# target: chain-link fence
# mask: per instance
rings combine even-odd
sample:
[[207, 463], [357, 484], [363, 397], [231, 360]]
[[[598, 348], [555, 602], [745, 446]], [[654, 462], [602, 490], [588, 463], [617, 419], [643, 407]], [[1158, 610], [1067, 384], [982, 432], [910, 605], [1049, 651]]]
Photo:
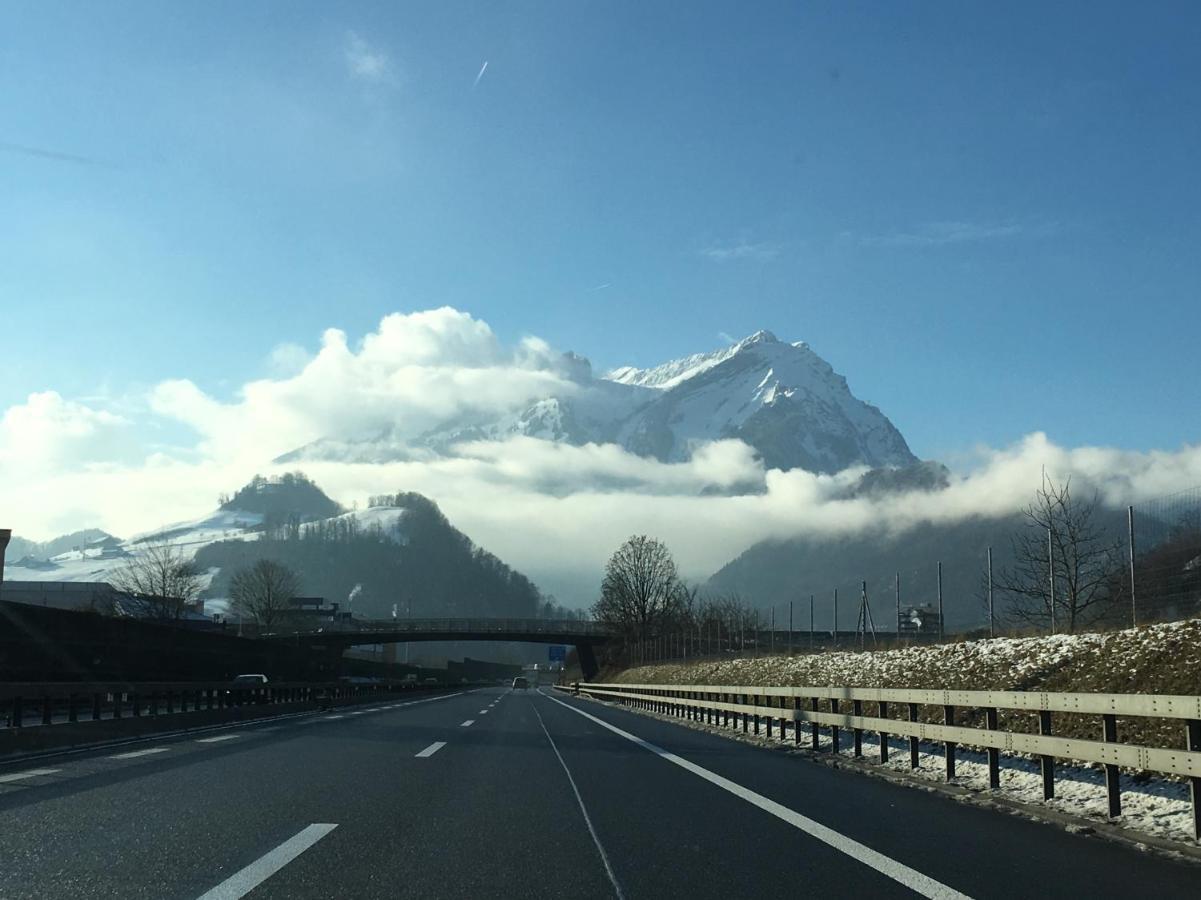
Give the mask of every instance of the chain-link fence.
[[[1027, 542], [1024, 556], [1021, 541], [1010, 539], [1030, 530], [1030, 523], [1017, 519], [962, 527], [971, 537], [939, 561], [937, 539], [925, 544], [881, 545], [868, 574], [850, 577], [846, 570], [798, 573], [794, 600], [767, 604], [750, 595], [739, 598], [746, 611], [711, 622], [700, 615], [669, 624], [631, 652], [635, 662], [799, 653], [835, 649], [877, 649], [968, 637], [1027, 635], [1120, 628], [1201, 616], [1201, 486], [1122, 509], [1095, 509], [1092, 520], [1096, 525], [1094, 545], [1089, 554], [1071, 546], [1073, 525], [1054, 524], [1054, 534]], [[1032, 604], [1038, 615], [1015, 615], [1022, 599]], [[1023, 584], [1028, 593], [1023, 599], [1011, 588]], [[1092, 566], [1088, 579], [1081, 579], [1081, 566]], [[913, 565], [915, 549], [925, 561]]]
[[1134, 608], [1139, 622], [1167, 621], [1201, 616], [1201, 486], [1138, 504], [1129, 509], [1133, 543]]

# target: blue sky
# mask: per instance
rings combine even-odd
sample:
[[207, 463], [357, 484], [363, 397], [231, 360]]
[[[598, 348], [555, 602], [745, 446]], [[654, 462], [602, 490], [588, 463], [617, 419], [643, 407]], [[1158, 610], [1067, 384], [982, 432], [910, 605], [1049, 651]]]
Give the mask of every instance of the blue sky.
[[1201, 8], [1195, 4], [765, 3], [364, 3], [2, 4], [9, 25], [0, 36], [0, 337], [5, 365], [0, 411], [49, 388], [69, 398], [134, 396], [166, 378], [188, 378], [214, 397], [229, 400], [247, 380], [272, 374], [271, 349], [290, 342], [315, 350], [324, 328], [341, 327], [355, 341], [388, 314], [451, 305], [487, 322], [507, 344], [529, 333], [590, 357], [598, 367], [652, 364], [767, 327], [788, 340], [806, 340], [898, 424], [919, 456], [952, 459], [979, 442], [998, 447], [1040, 429], [1062, 444], [1171, 449], [1198, 439], [1201, 236]]

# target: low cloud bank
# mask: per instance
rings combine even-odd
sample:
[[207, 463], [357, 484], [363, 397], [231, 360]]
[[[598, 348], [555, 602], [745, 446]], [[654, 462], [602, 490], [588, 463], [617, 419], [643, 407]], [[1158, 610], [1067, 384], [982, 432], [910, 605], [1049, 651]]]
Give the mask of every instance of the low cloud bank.
[[[577, 390], [572, 361], [532, 337], [506, 349], [484, 323], [454, 309], [386, 316], [379, 328], [352, 347], [344, 333], [330, 329], [310, 357], [288, 348], [290, 375], [250, 382], [228, 403], [210, 397], [188, 380], [165, 380], [138, 403], [114, 411], [44, 390], [0, 416], [0, 524], [39, 540], [91, 525], [125, 536], [210, 512], [219, 494], [276, 469], [270, 459], [320, 437], [388, 432], [404, 440], [465, 414], [500, 414], [552, 393], [561, 397]], [[301, 467], [333, 497], [348, 506], [378, 493], [412, 489], [434, 498], [457, 526], [518, 569], [553, 583], [598, 573], [609, 553], [630, 533], [652, 533], [666, 540], [689, 576], [704, 577], [759, 540], [807, 535], [827, 536], [876, 528], [899, 531], [918, 523], [1010, 514], [1030, 499], [1043, 471], [1097, 488], [1106, 503], [1117, 506], [1201, 484], [1201, 447], [1149, 452], [1060, 447], [1036, 432], [1003, 449], [981, 448], [940, 492], [847, 498], [862, 469], [830, 475], [764, 469], [748, 446], [734, 439], [700, 445], [687, 462], [667, 464], [633, 455], [615, 445], [570, 446], [526, 437], [459, 444], [448, 454], [380, 464], [306, 461]], [[183, 424], [194, 436], [171, 448], [155, 443], [161, 432]], [[565, 602], [587, 602], [591, 597], [562, 597]]]

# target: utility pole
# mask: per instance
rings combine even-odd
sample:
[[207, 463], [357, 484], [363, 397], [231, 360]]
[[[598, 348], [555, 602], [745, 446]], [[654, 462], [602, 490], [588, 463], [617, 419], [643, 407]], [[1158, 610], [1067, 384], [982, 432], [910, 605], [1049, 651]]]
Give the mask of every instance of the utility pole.
[[815, 603], [815, 595], [811, 593], [810, 612], [810, 649], [812, 652], [815, 648], [815, 619], [814, 615]]
[[901, 632], [901, 602], [900, 581], [899, 570], [895, 576], [895, 592], [896, 614], [896, 629], [898, 646]]
[[943, 594], [942, 587], [942, 565], [940, 560], [937, 564], [937, 595], [939, 619], [939, 637], [940, 643], [944, 638], [945, 632]]
[[1129, 555], [1129, 564], [1131, 587], [1131, 603], [1132, 627], [1137, 627], [1137, 610], [1135, 584], [1135, 544], [1134, 521], [1134, 509], [1132, 505], [1128, 507], [1128, 533]]
[[1048, 525], [1048, 550], [1049, 572], [1050, 600], [1049, 609], [1051, 634], [1056, 634], [1055, 602], [1056, 598], [1055, 591], [1055, 577], [1053, 559], [1053, 548], [1052, 529]]
[[794, 651], [793, 624], [793, 601], [789, 600], [789, 631], [788, 652], [789, 656], [792, 656]]
[[995, 638], [995, 618], [994, 599], [993, 576], [993, 568], [992, 549], [990, 545], [987, 549], [988, 594], [988, 603], [990, 634], [990, 638]]
[[770, 648], [770, 655], [774, 656], [775, 623], [775, 610], [774, 605], [771, 608], [771, 625]]
[[836, 649], [838, 645], [838, 591], [835, 587], [833, 598], [833, 645]]

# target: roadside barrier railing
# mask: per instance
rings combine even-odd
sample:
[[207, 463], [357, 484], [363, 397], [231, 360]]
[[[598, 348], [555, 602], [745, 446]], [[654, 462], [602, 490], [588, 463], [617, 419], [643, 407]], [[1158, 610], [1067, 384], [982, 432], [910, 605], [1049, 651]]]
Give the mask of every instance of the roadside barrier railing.
[[[865, 730], [879, 734], [879, 761], [888, 762], [889, 735], [908, 737], [910, 769], [918, 769], [920, 741], [942, 742], [946, 780], [955, 778], [956, 748], [959, 743], [987, 750], [989, 788], [1000, 789], [1000, 752], [1028, 754], [1039, 759], [1044, 799], [1054, 798], [1056, 758], [1098, 764], [1104, 768], [1109, 817], [1121, 815], [1120, 768], [1179, 776], [1189, 782], [1194, 838], [1201, 838], [1201, 696], [811, 687], [578, 683], [564, 688], [637, 708], [758, 734], [763, 724], [769, 738], [777, 725], [781, 741], [787, 739], [786, 725], [791, 722], [794, 743], [802, 744], [802, 724], [809, 724], [811, 749], [819, 749], [819, 725], [830, 729], [832, 751], [838, 753], [843, 729], [851, 732], [855, 757], [862, 757], [862, 736]], [[1184, 729], [1186, 750], [1136, 745], [1118, 741], [1117, 718], [1179, 719]], [[1051, 734], [1052, 712], [1100, 717], [1100, 741]], [[1037, 713], [1039, 734], [1000, 729], [998, 710]], [[965, 710], [983, 711], [984, 729], [955, 724]], [[941, 709], [942, 724], [921, 721], [924, 709]], [[904, 709], [905, 719], [889, 717], [893, 708]], [[864, 715], [865, 703], [874, 708], [875, 716]]]
[[12, 682], [0, 684], [0, 728], [18, 728], [192, 712], [250, 706], [304, 703], [337, 703], [385, 694], [430, 690], [432, 686], [398, 682], [345, 683], [284, 682], [250, 685], [217, 680], [213, 682]]

